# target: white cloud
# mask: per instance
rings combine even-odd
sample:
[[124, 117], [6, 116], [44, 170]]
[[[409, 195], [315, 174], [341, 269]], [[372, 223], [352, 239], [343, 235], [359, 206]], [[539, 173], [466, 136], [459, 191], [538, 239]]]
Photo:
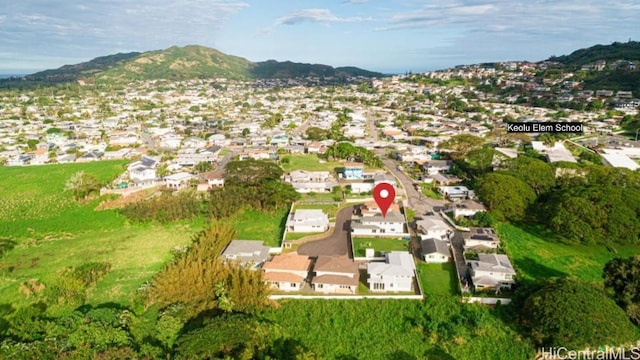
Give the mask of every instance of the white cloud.
[[[10, 2], [3, 10], [3, 16], [0, 20], [0, 48], [10, 48], [20, 52], [16, 59], [40, 59], [39, 54], [49, 54], [52, 59], [56, 57], [65, 57], [72, 53], [81, 60], [87, 60], [93, 57], [120, 51], [140, 51], [165, 48], [173, 45], [200, 44], [214, 46], [217, 38], [229, 17], [248, 7], [249, 4], [241, 0], [139, 0], [135, 1], [121, 0], [97, 0], [90, 2], [83, 0], [31, 0]], [[2, 21], [5, 15], [12, 21]]]
[[350, 22], [359, 22], [371, 20], [371, 18], [353, 17], [339, 17], [335, 15], [328, 9], [305, 9], [290, 13], [281, 17], [276, 20], [276, 25], [294, 25], [307, 22], [323, 23]]

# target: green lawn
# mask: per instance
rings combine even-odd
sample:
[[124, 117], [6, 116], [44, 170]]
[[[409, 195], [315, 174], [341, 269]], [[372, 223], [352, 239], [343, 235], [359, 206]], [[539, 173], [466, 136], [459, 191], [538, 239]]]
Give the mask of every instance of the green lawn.
[[280, 246], [281, 241], [286, 224], [286, 220], [288, 212], [288, 208], [284, 208], [273, 212], [266, 212], [254, 210], [246, 210], [231, 219], [224, 221], [231, 223], [237, 232], [236, 238], [246, 240], [261, 240], [265, 242], [265, 245], [275, 247]]
[[301, 194], [301, 199], [297, 203], [303, 203], [326, 202], [336, 202], [335, 196], [340, 197], [339, 201], [341, 201], [342, 194], [324, 193], [307, 193], [305, 194]]
[[318, 171], [328, 171], [335, 174], [337, 169], [343, 167], [343, 163], [332, 161], [328, 161], [321, 159], [315, 154], [297, 154], [293, 155], [283, 155], [282, 159], [289, 158], [289, 163], [283, 162], [282, 166], [285, 172], [289, 172], [295, 170]]
[[549, 277], [571, 275], [589, 281], [601, 283], [602, 270], [606, 262], [616, 257], [628, 257], [640, 253], [640, 246], [627, 245], [623, 246], [613, 245], [617, 253], [611, 251], [602, 245], [576, 245], [564, 244], [553, 240], [553, 235], [545, 232], [538, 228], [525, 228], [510, 224], [498, 224], [496, 229], [513, 264], [519, 276], [529, 280], [541, 280]]
[[337, 204], [312, 204], [296, 203], [294, 210], [297, 209], [318, 209], [323, 211], [329, 216], [330, 220], [334, 220], [340, 208]]
[[354, 255], [358, 257], [364, 257], [366, 248], [375, 248], [375, 256], [380, 256], [381, 251], [387, 252], [394, 251], [406, 251], [408, 242], [404, 240], [395, 238], [352, 238], [354, 249]]
[[420, 185], [421, 191], [424, 195], [430, 198], [435, 199], [441, 200], [443, 198], [442, 194], [438, 193], [436, 189], [433, 185], [429, 184], [421, 183]]
[[71, 194], [63, 189], [67, 179], [76, 172], [81, 170], [96, 175], [100, 181], [110, 180], [123, 171], [124, 162], [119, 161], [79, 164], [36, 166], [15, 168], [1, 167], [0, 173], [0, 236], [14, 239], [17, 243], [16, 247], [5, 254], [0, 261], [0, 298], [5, 302], [19, 304], [29, 301], [19, 290], [20, 284], [29, 279], [37, 279], [46, 285], [51, 283], [63, 268], [93, 261], [105, 261], [111, 264], [111, 270], [96, 286], [89, 289], [88, 302], [94, 304], [107, 302], [130, 303], [135, 290], [154, 275], [170, 257], [170, 251], [174, 246], [189, 244], [192, 235], [202, 226], [201, 222], [166, 226], [131, 224], [114, 210], [93, 211], [99, 200], [82, 203], [74, 201]]
[[315, 232], [311, 233], [303, 233], [287, 232], [287, 234], [285, 237], [286, 240], [290, 240], [292, 241], [301, 239], [308, 236], [317, 235], [322, 233]]
[[458, 294], [458, 289], [459, 287], [454, 263], [449, 263], [437, 264], [417, 263], [417, 271], [420, 279], [420, 283], [425, 294], [432, 294], [453, 295]]

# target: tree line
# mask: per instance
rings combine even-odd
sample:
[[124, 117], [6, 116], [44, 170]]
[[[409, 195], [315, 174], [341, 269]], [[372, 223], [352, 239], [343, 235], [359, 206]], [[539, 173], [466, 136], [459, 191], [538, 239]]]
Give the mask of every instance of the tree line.
[[204, 199], [192, 192], [165, 192], [161, 196], [129, 204], [120, 210], [121, 214], [136, 222], [157, 221], [163, 223], [194, 218], [198, 216], [203, 216], [216, 219], [228, 218], [245, 209], [253, 209], [263, 211], [272, 211], [287, 207], [300, 196], [290, 184], [286, 184], [279, 181], [284, 172], [279, 165], [269, 161], [248, 159], [240, 161], [230, 161], [225, 167], [225, 187], [212, 189]]
[[554, 167], [543, 161], [525, 156], [521, 156], [509, 162], [506, 168], [485, 174], [475, 179], [477, 193], [490, 210], [496, 220], [539, 223], [559, 234], [567, 242], [594, 244], [634, 244], [638, 242], [640, 234], [640, 224], [637, 220], [640, 215], [640, 174], [625, 169], [615, 168], [599, 165], [591, 165], [575, 168]]

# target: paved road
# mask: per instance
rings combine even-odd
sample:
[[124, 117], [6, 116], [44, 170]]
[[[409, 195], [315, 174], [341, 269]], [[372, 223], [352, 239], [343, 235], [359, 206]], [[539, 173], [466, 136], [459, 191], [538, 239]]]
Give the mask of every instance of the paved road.
[[410, 208], [414, 209], [417, 215], [422, 215], [434, 210], [434, 207], [442, 207], [445, 205], [444, 201], [429, 198], [425, 196], [412, 185], [416, 182], [402, 171], [398, 170], [396, 163], [389, 159], [385, 158], [383, 154], [377, 153], [387, 168], [401, 183], [408, 200], [408, 204]]
[[217, 162], [217, 166], [215, 171], [213, 172], [218, 173], [224, 172], [226, 164], [233, 158], [233, 152], [230, 152]]
[[353, 258], [349, 241], [350, 221], [355, 206], [350, 206], [339, 211], [336, 217], [335, 227], [332, 235], [325, 239], [311, 242], [302, 245], [298, 248], [297, 252], [302, 255], [306, 255], [312, 257], [316, 257], [320, 255], [337, 255], [341, 256], [346, 255]]
[[379, 141], [378, 131], [375, 124], [375, 119], [372, 111], [370, 111], [366, 113], [366, 114], [368, 129], [368, 135], [371, 140], [375, 142]]

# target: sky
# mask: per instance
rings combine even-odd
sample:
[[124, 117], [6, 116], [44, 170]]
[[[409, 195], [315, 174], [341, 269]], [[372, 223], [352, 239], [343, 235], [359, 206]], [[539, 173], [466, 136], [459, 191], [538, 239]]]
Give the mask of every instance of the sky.
[[464, 0], [419, 1], [415, 0], [144, 0], [0, 0], [0, 74], [24, 74], [81, 62], [97, 57], [122, 52], [155, 50], [194, 44], [212, 47], [229, 54], [244, 57], [252, 61], [283, 60], [341, 66], [357, 66], [365, 69], [387, 73], [419, 72], [446, 68], [461, 64], [518, 60], [540, 61], [554, 55], [568, 54], [577, 49], [617, 41], [640, 40], [640, 0], [496, 0], [492, 1]]

